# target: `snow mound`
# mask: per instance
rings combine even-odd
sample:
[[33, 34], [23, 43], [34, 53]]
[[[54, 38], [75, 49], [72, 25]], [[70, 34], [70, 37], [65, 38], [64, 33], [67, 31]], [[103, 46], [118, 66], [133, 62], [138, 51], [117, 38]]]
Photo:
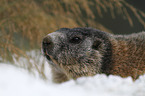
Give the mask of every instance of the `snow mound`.
[[38, 77], [35, 77], [26, 70], [7, 64], [4, 64], [0, 63], [0, 96], [145, 96], [145, 75], [141, 76], [140, 77], [138, 80], [134, 81], [130, 78], [132, 77], [125, 78], [122, 78], [118, 76], [112, 76], [112, 75], [107, 77], [107, 76], [102, 74], [102, 75], [99, 74], [93, 77], [82, 77], [76, 80], [77, 81], [71, 80], [70, 81], [60, 84], [56, 84], [51, 82], [50, 80], [46, 81], [43, 80]]

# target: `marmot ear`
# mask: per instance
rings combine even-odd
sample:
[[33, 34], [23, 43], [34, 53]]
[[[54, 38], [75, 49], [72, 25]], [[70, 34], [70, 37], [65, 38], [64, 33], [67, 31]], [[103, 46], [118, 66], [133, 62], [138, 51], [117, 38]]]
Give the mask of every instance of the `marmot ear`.
[[102, 46], [100, 45], [104, 42], [102, 40], [98, 39], [94, 41], [92, 47], [93, 49], [97, 50]]

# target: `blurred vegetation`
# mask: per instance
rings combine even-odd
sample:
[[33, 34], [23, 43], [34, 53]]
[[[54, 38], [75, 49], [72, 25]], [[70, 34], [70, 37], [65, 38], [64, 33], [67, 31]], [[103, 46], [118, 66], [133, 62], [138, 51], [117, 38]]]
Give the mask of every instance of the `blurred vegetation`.
[[71, 28], [76, 27], [91, 27], [99, 29], [107, 32], [120, 33], [125, 33], [127, 34], [133, 32], [137, 32], [145, 29], [145, 14], [144, 10], [140, 10], [140, 9], [133, 6], [132, 3], [129, 3], [125, 0], [0, 0], [0, 56], [2, 59], [2, 61], [13, 61], [12, 54], [14, 54], [18, 56], [16, 57], [22, 56], [26, 56], [24, 57], [29, 58], [26, 53], [25, 51], [36, 49], [40, 50], [41, 46], [41, 41], [42, 39], [45, 35], [58, 29], [58, 28], [67, 27]]

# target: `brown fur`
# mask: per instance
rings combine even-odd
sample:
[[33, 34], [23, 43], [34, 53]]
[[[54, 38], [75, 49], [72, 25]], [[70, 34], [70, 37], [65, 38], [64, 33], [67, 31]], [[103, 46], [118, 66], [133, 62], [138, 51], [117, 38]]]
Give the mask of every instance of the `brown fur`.
[[109, 67], [107, 71], [106, 69], [106, 73], [112, 74], [115, 75], [119, 75], [123, 77], [131, 76], [134, 78], [132, 79], [137, 79], [139, 75], [141, 75], [145, 73], [145, 33], [141, 33], [137, 34], [133, 34], [129, 36], [115, 36], [117, 37], [113, 40], [111, 40], [112, 44], [112, 50], [113, 48], [112, 52], [113, 50], [112, 60], [113, 60], [110, 66], [107, 67]]

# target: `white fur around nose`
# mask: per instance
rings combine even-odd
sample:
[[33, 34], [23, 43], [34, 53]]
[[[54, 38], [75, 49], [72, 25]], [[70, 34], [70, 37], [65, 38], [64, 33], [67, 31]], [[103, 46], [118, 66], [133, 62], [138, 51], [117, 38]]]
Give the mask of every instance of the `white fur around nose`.
[[50, 36], [53, 42], [58, 42], [60, 38], [61, 39], [65, 38], [65, 35], [62, 33], [56, 32], [54, 32], [47, 35]]

